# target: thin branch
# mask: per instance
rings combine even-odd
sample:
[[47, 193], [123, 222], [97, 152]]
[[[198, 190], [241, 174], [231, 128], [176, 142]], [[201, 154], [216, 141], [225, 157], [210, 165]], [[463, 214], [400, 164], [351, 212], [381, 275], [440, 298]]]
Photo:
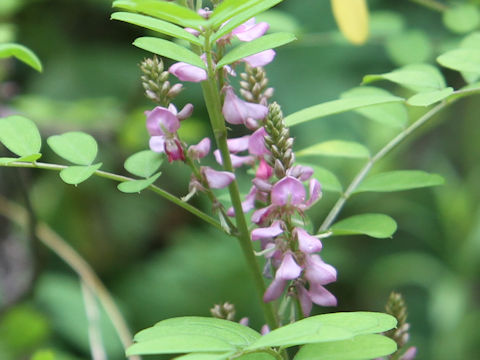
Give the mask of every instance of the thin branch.
[[436, 11], [440, 12], [444, 12], [448, 10], [448, 6], [444, 4], [434, 0], [411, 0], [411, 1], [430, 9]]
[[427, 122], [435, 115], [449, 105], [455, 102], [462, 97], [475, 94], [479, 92], [478, 88], [455, 91], [449, 98], [434, 107], [396, 136], [389, 142], [369, 160], [354, 178], [346, 190], [337, 201], [329, 213], [317, 232], [322, 232], [328, 230], [344, 206], [346, 202], [351, 196], [375, 164], [397, 146], [406, 138], [421, 126]]
[[[87, 286], [96, 294], [109, 317], [125, 349], [132, 344], [132, 335], [129, 330], [125, 320], [107, 289], [87, 262], [64, 240], [46, 224], [38, 221], [35, 233], [39, 240], [70, 266]], [[9, 201], [0, 195], [0, 213], [11, 220], [24, 227], [28, 226], [26, 210], [22, 207]], [[140, 357], [135, 356], [131, 356], [129, 360], [140, 360]]]
[[[222, 231], [225, 231], [220, 222], [202, 211], [155, 185], [151, 185], [146, 189], [148, 189], [179, 206]], [[12, 162], [8, 163], [0, 163], [0, 166], [10, 167], [33, 168], [56, 171], [60, 171], [68, 167], [68, 166], [38, 162], [31, 163], [25, 162]], [[133, 180], [136, 179], [104, 171], [96, 170], [94, 175], [115, 181], [122, 182]]]
[[107, 360], [107, 356], [105, 348], [103, 343], [100, 325], [99, 320], [99, 311], [94, 294], [92, 292], [88, 286], [81, 280], [81, 288], [84, 300], [85, 309], [86, 315], [88, 322], [88, 334], [92, 360]]

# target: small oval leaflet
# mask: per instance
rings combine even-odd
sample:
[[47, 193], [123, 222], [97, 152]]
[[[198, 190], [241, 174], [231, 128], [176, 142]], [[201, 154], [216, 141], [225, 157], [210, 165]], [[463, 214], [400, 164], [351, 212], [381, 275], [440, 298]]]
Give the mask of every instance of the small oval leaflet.
[[164, 155], [149, 150], [145, 150], [134, 154], [127, 158], [124, 164], [125, 169], [132, 174], [141, 177], [147, 178], [153, 175], [160, 167], [164, 159]]
[[361, 214], [343, 219], [332, 225], [331, 229], [334, 235], [351, 235], [362, 234], [377, 238], [389, 238], [394, 234], [397, 228], [397, 225], [394, 219], [389, 216], [382, 214]]
[[51, 136], [46, 140], [48, 144], [56, 154], [68, 161], [69, 161], [77, 165], [91, 165], [97, 156], [98, 148], [96, 140], [89, 134], [81, 132], [68, 132], [63, 134]]
[[162, 173], [158, 173], [147, 179], [137, 180], [131, 180], [120, 183], [117, 187], [121, 192], [128, 193], [138, 193], [147, 188], [155, 182], [161, 174]]
[[38, 129], [34, 122], [25, 117], [17, 115], [13, 115], [0, 119], [0, 142], [12, 152], [21, 157], [25, 157], [39, 153], [41, 148], [41, 137]]

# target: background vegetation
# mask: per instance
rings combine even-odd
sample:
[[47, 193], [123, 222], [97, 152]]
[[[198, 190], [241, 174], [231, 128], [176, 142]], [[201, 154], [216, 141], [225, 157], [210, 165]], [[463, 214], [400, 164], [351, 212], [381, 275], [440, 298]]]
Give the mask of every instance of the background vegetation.
[[[339, 300], [338, 311], [366, 310], [381, 311], [391, 290], [402, 291], [408, 304], [412, 344], [419, 347], [418, 359], [480, 359], [479, 307], [480, 293], [480, 145], [479, 100], [474, 97], [460, 101], [437, 116], [435, 122], [380, 163], [381, 169], [420, 169], [441, 174], [448, 180], [444, 187], [389, 194], [359, 194], [348, 203], [342, 217], [363, 212], [383, 212], [395, 218], [400, 226], [393, 238], [380, 240], [360, 236], [326, 239], [322, 255], [339, 270], [339, 281], [330, 287]], [[184, 211], [146, 193], [135, 195], [121, 194], [109, 180], [91, 179], [77, 187], [64, 185], [55, 173], [0, 168], [0, 194], [25, 205], [27, 193], [36, 216], [56, 230], [91, 264], [118, 301], [133, 331], [175, 315], [207, 315], [213, 304], [228, 301], [236, 305], [238, 317], [248, 316], [254, 328], [262, 325], [251, 280], [236, 243], [197, 221]], [[45, 136], [69, 130], [84, 130], [99, 139], [105, 167], [121, 172], [124, 159], [133, 152], [147, 148], [148, 135], [144, 127], [144, 111], [154, 106], [143, 97], [138, 64], [147, 54], [129, 44], [142, 33], [138, 28], [109, 20], [111, 3], [106, 0], [1, 0], [0, 5], [0, 42], [16, 41], [33, 49], [43, 61], [45, 71], [40, 75], [17, 61], [0, 61], [0, 115], [18, 111], [36, 122]], [[370, 40], [361, 47], [348, 44], [337, 31], [328, 1], [287, 0], [265, 16], [273, 27], [295, 32], [300, 40], [278, 51], [276, 61], [267, 67], [270, 84], [276, 88], [275, 97], [287, 115], [306, 106], [337, 98], [341, 93], [359, 84], [365, 74], [386, 72], [407, 63], [433, 62], [438, 54], [459, 44], [465, 31], [443, 21], [442, 14], [409, 1], [370, 1]], [[53, 349], [60, 360], [87, 359], [89, 355], [86, 317], [78, 279], [66, 264], [6, 218], [0, 217], [0, 358], [7, 360], [28, 359], [37, 349]], [[377, 150], [395, 133], [350, 112], [293, 128], [297, 150], [323, 139], [337, 138], [360, 141]], [[192, 142], [208, 135], [207, 120], [198, 85], [190, 83], [177, 102], [195, 104], [195, 115], [182, 126], [183, 137]], [[172, 193], [186, 195], [189, 176], [187, 167], [176, 164], [165, 166], [160, 183]], [[317, 158], [315, 162], [333, 170], [345, 185], [362, 164], [352, 160], [327, 161]], [[110, 359], [123, 359], [123, 350], [105, 314], [102, 315], [103, 335]], [[319, 224], [337, 197], [329, 192], [311, 211]], [[465, 84], [457, 73], [442, 70], [449, 84], [457, 89]], [[410, 120], [418, 118], [423, 110], [417, 107], [409, 113]], [[400, 95], [405, 91], [388, 84], [381, 84]], [[53, 161], [59, 160], [45, 148], [44, 156]], [[202, 204], [201, 195], [193, 201]]]

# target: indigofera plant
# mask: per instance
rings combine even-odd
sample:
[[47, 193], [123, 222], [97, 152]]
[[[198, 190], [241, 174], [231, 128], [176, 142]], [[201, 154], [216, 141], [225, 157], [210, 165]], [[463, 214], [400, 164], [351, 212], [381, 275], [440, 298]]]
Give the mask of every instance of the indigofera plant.
[[[202, 1], [171, 2], [148, 0], [116, 0], [112, 6], [123, 11], [113, 13], [112, 18], [142, 27], [172, 38], [142, 37], [134, 41], [134, 45], [156, 55], [140, 63], [145, 96], [157, 104], [145, 112], [146, 125], [150, 138], [148, 148], [127, 158], [124, 167], [134, 178], [103, 171], [101, 162], [97, 162], [98, 148], [95, 138], [81, 131], [49, 136], [46, 144], [70, 165], [40, 163], [42, 142], [39, 130], [33, 122], [18, 114], [0, 119], [0, 142], [17, 157], [0, 157], [0, 166], [34, 168], [59, 171], [64, 183], [77, 185], [94, 175], [120, 182], [117, 189], [126, 193], [136, 193], [148, 189], [238, 240], [255, 283], [267, 326], [261, 334], [245, 325], [233, 322], [231, 306], [218, 307], [213, 313], [218, 318], [184, 317], [165, 320], [136, 334], [133, 345], [127, 349], [127, 356], [154, 354], [182, 354], [185, 359], [217, 360], [247, 357], [251, 360], [286, 359], [290, 353], [287, 348], [299, 345], [295, 360], [333, 359], [372, 359], [395, 353], [406, 341], [399, 341], [399, 331], [394, 331], [397, 321], [392, 315], [370, 312], [332, 313], [310, 317], [313, 305], [335, 306], [338, 300], [325, 286], [337, 280], [337, 264], [327, 264], [318, 253], [323, 250], [322, 239], [338, 235], [363, 234], [378, 238], [391, 237], [396, 229], [396, 222], [386, 214], [361, 214], [335, 222], [349, 197], [361, 192], [388, 192], [440, 185], [445, 181], [441, 176], [418, 170], [400, 170], [369, 174], [376, 163], [440, 111], [460, 98], [479, 92], [480, 62], [478, 51], [467, 47], [450, 51], [438, 57], [440, 65], [467, 74], [472, 84], [457, 90], [447, 86], [440, 70], [429, 64], [408, 65], [387, 73], [364, 76], [363, 85], [378, 81], [389, 81], [406, 88], [412, 94], [406, 99], [392, 94], [384, 89], [362, 85], [343, 94], [339, 99], [315, 105], [284, 117], [278, 102], [271, 102], [274, 92], [269, 83], [265, 67], [277, 56], [273, 49], [295, 40], [295, 35], [288, 33], [267, 34], [269, 23], [254, 21], [256, 15], [277, 5], [283, 0], [235, 0], [213, 1], [213, 8], [204, 8]], [[373, 155], [366, 145], [334, 138], [296, 151], [291, 127], [344, 111], [353, 111], [382, 125], [398, 129], [397, 134]], [[178, 133], [183, 121], [195, 111], [191, 104], [173, 104], [183, 87], [182, 82], [200, 83], [214, 140], [208, 137], [195, 144], [186, 143]], [[165, 159], [170, 162], [184, 162], [192, 171], [187, 196], [180, 197], [161, 189], [161, 166]], [[364, 162], [363, 166], [344, 191], [333, 172], [314, 164], [302, 161], [306, 156], [348, 158]], [[322, 192], [340, 193], [338, 199], [322, 223], [312, 231], [309, 227], [308, 210], [321, 199]], [[249, 193], [242, 197], [237, 180], [240, 168], [245, 168], [252, 176]], [[422, 116], [412, 122], [396, 115], [407, 106], [427, 108]], [[205, 212], [188, 203], [192, 196], [207, 195], [211, 205], [211, 213]], [[214, 167], [200, 163], [211, 153], [218, 164]], [[246, 135], [233, 138], [229, 136], [229, 127], [235, 127]], [[230, 201], [225, 201], [216, 191], [228, 187]], [[233, 78], [239, 72], [240, 88], [235, 90]], [[257, 256], [265, 256], [264, 268], [260, 269]], [[176, 61], [167, 68], [166, 62], [156, 56]]]

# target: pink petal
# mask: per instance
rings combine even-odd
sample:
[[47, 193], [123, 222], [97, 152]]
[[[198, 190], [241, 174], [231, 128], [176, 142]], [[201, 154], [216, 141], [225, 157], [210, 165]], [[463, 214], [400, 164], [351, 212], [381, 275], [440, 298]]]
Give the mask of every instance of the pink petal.
[[188, 118], [192, 115], [194, 107], [192, 104], [189, 103], [185, 105], [179, 113], [178, 111], [177, 117], [180, 121]]
[[176, 116], [168, 109], [159, 106], [150, 111], [151, 112], [146, 112], [147, 114], [146, 126], [148, 131], [151, 136], [155, 136], [164, 135], [165, 131], [170, 133], [174, 133], [178, 130], [180, 126], [180, 122]]
[[209, 186], [214, 189], [219, 189], [227, 187], [235, 178], [234, 174], [230, 172], [222, 171], [216, 171], [209, 167], [202, 167], [201, 170], [206, 179]]
[[249, 22], [243, 24], [238, 27], [232, 31], [232, 34], [236, 35], [239, 40], [246, 42], [248, 42], [258, 38], [265, 34], [269, 28], [269, 24], [265, 22], [262, 22], [251, 27], [251, 20], [255, 20], [250, 18]]
[[411, 360], [415, 359], [417, 351], [417, 348], [415, 347], [409, 347], [405, 353], [404, 353], [400, 359], [401, 360]]
[[253, 155], [262, 156], [270, 153], [267, 148], [266, 148], [264, 139], [267, 134], [267, 133], [264, 127], [261, 127], [252, 134], [249, 139], [248, 144], [248, 149], [250, 154]]
[[268, 325], [266, 324], [264, 324], [261, 328], [261, 335], [265, 335], [269, 333], [270, 331], [270, 329]]
[[302, 182], [307, 180], [310, 179], [314, 172], [313, 168], [312, 168], [308, 166], [299, 165], [295, 165], [295, 166], [289, 169], [287, 173], [289, 175], [293, 177], [297, 178]]
[[251, 237], [253, 241], [261, 239], [269, 238], [273, 238], [280, 234], [284, 232], [284, 231], [281, 225], [282, 223], [281, 221], [277, 220], [270, 227], [258, 228], [254, 229], [251, 233]]
[[178, 139], [167, 139], [165, 142], [165, 152], [167, 155], [169, 163], [175, 160], [185, 160], [183, 149]]
[[149, 141], [149, 146], [152, 151], [159, 153], [164, 153], [165, 151], [165, 147], [164, 149], [165, 143], [165, 138], [162, 136], [152, 136]]
[[[242, 203], [242, 211], [245, 213], [255, 208], [255, 200], [257, 192], [257, 189], [253, 186], [250, 190], [245, 199]], [[227, 215], [232, 217], [235, 216], [235, 211], [233, 207], [232, 207], [227, 210]]]
[[305, 204], [307, 209], [308, 208], [309, 208], [319, 200], [321, 195], [321, 186], [318, 180], [316, 179], [311, 179], [309, 185], [310, 198]]
[[283, 292], [286, 285], [286, 281], [281, 279], [277, 279], [275, 278], [267, 289], [265, 293], [263, 298], [264, 302], [269, 302], [274, 300], [281, 296]]
[[309, 256], [306, 258], [305, 277], [310, 283], [310, 285], [325, 285], [330, 283], [336, 281], [337, 277], [337, 273], [336, 269], [332, 266], [324, 262], [319, 256], [314, 254]]
[[195, 36], [199, 36], [200, 32], [197, 30], [190, 28], [184, 28], [184, 30]]
[[243, 325], [248, 327], [249, 323], [249, 319], [248, 317], [244, 317], [239, 320], [239, 324]]
[[272, 62], [275, 57], [276, 53], [274, 50], [270, 49], [246, 57], [242, 59], [244, 61], [254, 68], [259, 67], [263, 67]]
[[322, 286], [318, 285], [313, 286], [311, 285], [309, 290], [308, 292], [311, 299], [315, 304], [322, 306], [336, 306], [337, 304], [337, 298]]
[[322, 249], [322, 245], [321, 241], [317, 238], [309, 234], [308, 232], [301, 228], [295, 228], [293, 231], [293, 235], [297, 237], [300, 251], [304, 253], [308, 254], [320, 251]]
[[211, 143], [210, 139], [207, 137], [203, 139], [198, 143], [198, 144], [190, 146], [188, 150], [188, 152], [189, 156], [193, 159], [199, 159], [204, 157], [209, 153], [210, 149]]
[[252, 181], [252, 182], [257, 190], [264, 192], [270, 192], [272, 187], [272, 185], [267, 181], [257, 177], [255, 177]]
[[296, 288], [298, 296], [301, 306], [304, 317], [308, 317], [310, 315], [312, 308], [313, 304], [311, 298], [310, 300], [310, 296], [304, 286], [300, 284], [301, 285], [296, 285]]
[[[244, 165], [253, 165], [255, 162], [255, 158], [251, 156], [239, 156], [231, 154], [230, 153], [230, 157], [232, 164], [233, 167], [236, 168], [240, 167]], [[218, 149], [214, 151], [214, 156], [217, 162], [221, 165], [223, 165], [223, 160], [220, 152]]]
[[293, 256], [291, 252], [285, 253], [280, 266], [277, 270], [275, 276], [276, 279], [288, 280], [292, 280], [298, 278], [302, 272], [302, 268], [296, 263]]
[[168, 71], [172, 74], [176, 76], [179, 80], [184, 81], [195, 82], [199, 82], [203, 81], [207, 79], [207, 74], [205, 70], [201, 68], [182, 62], [178, 62], [169, 67]]
[[290, 176], [286, 176], [275, 184], [272, 189], [271, 194], [271, 200], [273, 205], [279, 206], [283, 206], [289, 204], [296, 206], [301, 205], [305, 200], [306, 193], [303, 184], [297, 179]]
[[259, 224], [263, 222], [268, 216], [274, 208], [274, 207], [270, 205], [270, 206], [262, 208], [257, 210], [252, 214], [251, 221], [257, 224]]
[[225, 91], [226, 93], [224, 103], [222, 108], [222, 112], [226, 121], [231, 124], [244, 124], [249, 117], [257, 120], [262, 119], [266, 117], [268, 113], [268, 108], [265, 106], [259, 104], [249, 103], [242, 100], [236, 96], [234, 92], [232, 87], [228, 86]]
[[[260, 179], [265, 180], [269, 179], [272, 175], [273, 174], [273, 170], [263, 158], [261, 158], [255, 175], [256, 179]], [[268, 191], [270, 191], [271, 187], [269, 183], [270, 186]]]
[[228, 148], [231, 153], [236, 153], [247, 150], [249, 145], [249, 143], [250, 135], [246, 135], [241, 137], [237, 138], [228, 139], [227, 142]]

